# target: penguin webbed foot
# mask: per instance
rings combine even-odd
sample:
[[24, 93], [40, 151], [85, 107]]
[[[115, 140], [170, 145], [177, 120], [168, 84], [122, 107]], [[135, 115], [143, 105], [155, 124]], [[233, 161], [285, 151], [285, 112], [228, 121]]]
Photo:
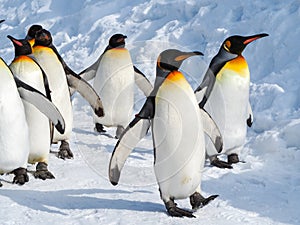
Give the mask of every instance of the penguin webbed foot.
[[69, 143], [65, 141], [62, 141], [60, 147], [59, 146], [58, 158], [65, 159], [69, 159], [73, 158], [73, 154], [71, 150], [70, 151]]
[[214, 166], [218, 167], [219, 168], [226, 169], [224, 168], [231, 169], [233, 168], [231, 164], [231, 163], [220, 160], [216, 157], [211, 161], [211, 165]]
[[19, 169], [15, 169], [13, 172], [15, 176], [13, 180], [13, 183], [17, 184], [22, 185], [29, 181], [29, 176], [28, 178], [27, 170], [24, 168], [17, 168]]
[[36, 179], [40, 179], [44, 180], [49, 179], [53, 179], [55, 178], [53, 174], [48, 170], [47, 165], [47, 164], [43, 162], [39, 162], [36, 167], [36, 172], [33, 174]]
[[206, 198], [202, 196], [199, 192], [195, 192], [194, 194], [190, 196], [190, 204], [192, 205], [192, 209], [194, 210], [204, 206], [208, 204], [211, 201], [218, 197], [220, 195], [212, 195]]
[[169, 201], [165, 203], [165, 206], [169, 215], [173, 217], [184, 217], [195, 218], [195, 215], [194, 217], [193, 212], [179, 208], [178, 209], [176, 202], [175, 204], [174, 200], [169, 200]]
[[233, 153], [229, 155], [228, 156], [228, 163], [231, 164], [237, 163], [240, 162], [238, 155], [239, 154]]

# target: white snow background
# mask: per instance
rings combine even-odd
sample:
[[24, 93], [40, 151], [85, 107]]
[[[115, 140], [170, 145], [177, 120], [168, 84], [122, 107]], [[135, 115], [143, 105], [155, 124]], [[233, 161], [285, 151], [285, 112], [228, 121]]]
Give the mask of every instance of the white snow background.
[[[254, 114], [254, 126], [248, 129], [247, 141], [240, 157], [246, 163], [239, 163], [231, 170], [212, 167], [206, 162], [203, 177], [202, 188], [204, 196], [219, 194], [220, 196], [208, 205], [194, 213], [196, 218], [173, 218], [168, 216], [159, 195], [153, 169], [153, 154], [151, 136], [147, 136], [132, 153], [124, 166], [119, 185], [115, 187], [110, 184], [107, 177], [109, 159], [117, 139], [95, 133], [93, 129], [92, 113], [88, 104], [76, 93], [73, 99], [74, 124], [71, 145], [74, 156], [73, 160], [61, 160], [55, 156], [58, 146], [53, 145], [49, 163], [49, 169], [57, 179], [44, 181], [35, 179], [32, 174], [35, 166], [28, 166], [30, 181], [21, 187], [11, 183], [13, 175], [0, 176], [3, 186], [0, 190], [0, 224], [9, 225], [62, 224], [66, 225], [125, 224], [300, 224], [300, 55], [300, 0], [254, 0], [250, 1], [234, 0], [177, 0], [153, 0], [145, 2], [136, 0], [129, 1], [81, 0], [66, 1], [58, 0], [0, 0], [0, 16], [7, 21], [0, 25], [0, 37], [1, 43], [0, 56], [9, 64], [14, 56], [14, 49], [7, 35], [23, 38], [31, 24], [41, 24], [52, 33], [55, 45], [69, 66], [78, 72], [92, 64], [105, 48], [111, 35], [121, 33], [127, 35], [127, 47], [131, 52], [134, 63], [153, 81], [155, 77], [155, 62], [159, 53], [166, 48], [176, 48], [202, 51], [205, 55], [188, 59], [181, 68], [194, 88], [198, 85], [211, 59], [217, 52], [224, 39], [233, 34], [246, 35], [267, 32], [270, 36], [251, 43], [245, 50], [243, 54], [248, 62], [251, 75], [250, 99]], [[136, 112], [145, 99], [140, 91], [136, 91]], [[190, 208], [189, 199], [177, 201], [180, 207]], [[110, 127], [107, 134], [114, 135], [115, 129]]]

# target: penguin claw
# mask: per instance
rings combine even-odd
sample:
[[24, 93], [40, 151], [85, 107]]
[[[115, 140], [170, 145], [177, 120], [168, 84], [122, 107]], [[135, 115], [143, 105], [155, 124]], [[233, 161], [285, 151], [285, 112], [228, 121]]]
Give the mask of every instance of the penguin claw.
[[165, 204], [167, 210], [169, 215], [173, 217], [184, 217], [195, 218], [195, 215], [194, 217], [193, 212], [179, 208], [176, 205], [173, 200], [171, 200], [166, 203]]
[[33, 174], [36, 179], [40, 179], [44, 180], [49, 179], [55, 179], [54, 175], [49, 171], [47, 169], [46, 171], [42, 170], [38, 170]]
[[216, 158], [211, 161], [211, 165], [216, 166], [216, 167], [224, 169], [224, 168], [231, 169], [233, 168], [231, 164], [227, 162], [219, 160], [220, 159]]

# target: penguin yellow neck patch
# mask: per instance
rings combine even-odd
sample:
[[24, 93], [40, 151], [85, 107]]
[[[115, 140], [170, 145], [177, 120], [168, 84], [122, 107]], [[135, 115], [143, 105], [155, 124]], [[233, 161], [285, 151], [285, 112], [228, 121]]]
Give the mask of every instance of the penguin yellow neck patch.
[[217, 79], [221, 79], [222, 74], [224, 71], [225, 70], [229, 70], [234, 71], [234, 72], [242, 77], [247, 77], [249, 76], [249, 72], [248, 65], [246, 61], [243, 56], [241, 56], [241, 55], [236, 58], [226, 63], [219, 73], [218, 72]]
[[19, 57], [15, 58], [14, 62], [27, 61], [32, 61], [32, 59], [30, 57], [22, 55], [23, 56], [17, 56]]
[[167, 80], [175, 82], [186, 78], [184, 76], [181, 72], [177, 71], [173, 71], [171, 72], [170, 72], [168, 76], [166, 78]]

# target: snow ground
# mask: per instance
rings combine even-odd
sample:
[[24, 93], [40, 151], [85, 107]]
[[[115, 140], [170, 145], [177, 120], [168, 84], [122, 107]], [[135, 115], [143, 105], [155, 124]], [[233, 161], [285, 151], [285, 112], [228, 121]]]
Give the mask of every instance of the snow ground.
[[[160, 51], [167, 48], [176, 48], [202, 51], [206, 56], [188, 60], [182, 67], [193, 87], [197, 86], [208, 64], [225, 38], [234, 34], [248, 35], [264, 32], [269, 33], [269, 37], [254, 42], [245, 49], [244, 55], [248, 62], [251, 74], [251, 85], [250, 98], [255, 117], [253, 127], [248, 130], [247, 141], [241, 157], [245, 162], [234, 166], [233, 170], [222, 170], [211, 167], [207, 163], [204, 171], [202, 187], [205, 196], [219, 194], [218, 198], [205, 207], [195, 212], [196, 218], [172, 218], [167, 215], [159, 194], [153, 171], [153, 155], [150, 135], [146, 137], [130, 156], [124, 167], [119, 185], [115, 187], [110, 184], [107, 178], [108, 162], [116, 140], [104, 135], [100, 136], [93, 131], [92, 115], [89, 105], [76, 93], [73, 100], [74, 112], [74, 125], [71, 146], [75, 155], [73, 160], [61, 160], [55, 157], [57, 146], [53, 145], [50, 157], [49, 170], [54, 173], [56, 179], [43, 181], [34, 179], [30, 173], [30, 181], [23, 186], [11, 185], [12, 175], [4, 175], [0, 177], [3, 186], [0, 190], [0, 223], [5, 225], [28, 224], [111, 224], [277, 224], [300, 224], [299, 210], [300, 206], [300, 139], [299, 135], [300, 121], [300, 79], [299, 75], [300, 51], [299, 38], [300, 0], [241, 1], [237, 0], [213, 1], [182, 0], [176, 1], [163, 0], [139, 1], [116, 1], [76, 0], [69, 2], [54, 0], [13, 1], [1, 0], [0, 19], [6, 19], [5, 23], [0, 25], [0, 34], [1, 44], [0, 55], [8, 64], [13, 58], [13, 48], [6, 36], [24, 37], [29, 26], [36, 23], [41, 24], [52, 32], [55, 44], [63, 57], [72, 68], [78, 72], [92, 63], [103, 51], [110, 36], [115, 33], [125, 33], [128, 37], [128, 48], [131, 52], [133, 60], [152, 82], [155, 76], [155, 60]], [[138, 110], [144, 99], [141, 93], [137, 91], [135, 109]], [[181, 207], [189, 208], [188, 200], [177, 201]], [[114, 135], [115, 129], [109, 128], [107, 134]], [[30, 166], [28, 171], [33, 171], [34, 167]]]

